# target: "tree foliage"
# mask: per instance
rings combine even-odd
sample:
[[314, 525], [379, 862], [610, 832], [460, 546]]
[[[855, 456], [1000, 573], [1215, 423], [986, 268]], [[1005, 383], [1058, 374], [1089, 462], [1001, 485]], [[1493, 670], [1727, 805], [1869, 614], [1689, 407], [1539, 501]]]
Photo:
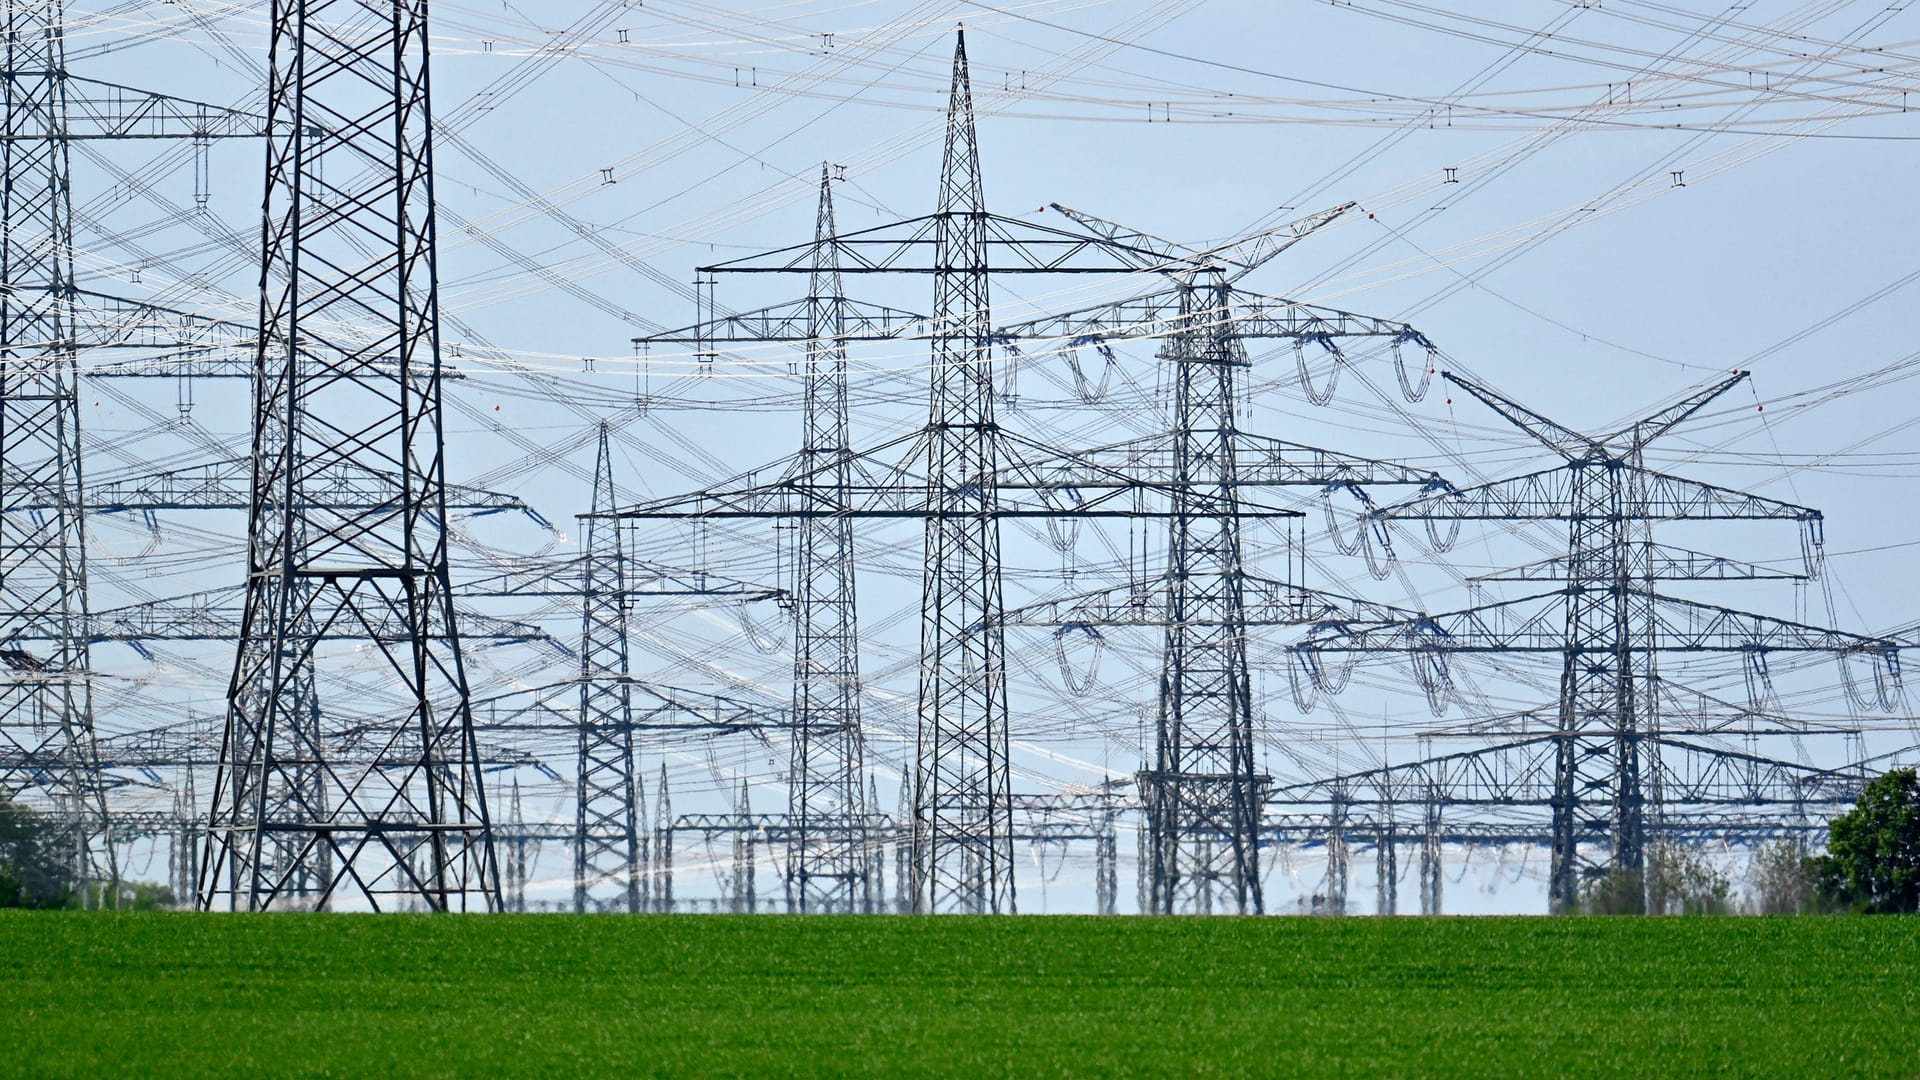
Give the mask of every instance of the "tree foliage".
[[28, 808], [0, 798], [0, 908], [55, 908], [68, 906], [75, 894], [70, 870], [56, 849], [57, 837], [41, 816]]
[[1747, 874], [1750, 912], [1762, 915], [1793, 915], [1815, 913], [1823, 909], [1818, 890], [1817, 859], [1808, 855], [1802, 842], [1791, 838], [1780, 838], [1763, 845], [1754, 852]]
[[1618, 870], [1589, 882], [1579, 909], [1586, 914], [1637, 914], [1680, 915], [1725, 914], [1733, 911], [1732, 884], [1729, 876], [1699, 852], [1672, 841], [1659, 841], [1647, 846], [1644, 871]]
[[1820, 892], [1832, 902], [1855, 911], [1871, 913], [1920, 912], [1920, 776], [1913, 768], [1887, 772], [1864, 789], [1853, 810], [1831, 822], [1827, 853], [1815, 861]]

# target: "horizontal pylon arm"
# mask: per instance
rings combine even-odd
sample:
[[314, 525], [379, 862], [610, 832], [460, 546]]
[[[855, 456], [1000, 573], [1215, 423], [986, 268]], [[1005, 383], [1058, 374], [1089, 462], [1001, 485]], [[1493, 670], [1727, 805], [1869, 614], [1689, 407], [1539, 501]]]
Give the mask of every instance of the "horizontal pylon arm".
[[[237, 589], [214, 590], [97, 611], [91, 614], [90, 639], [95, 642], [132, 641], [232, 641], [238, 637], [243, 616], [234, 594]], [[536, 642], [561, 647], [537, 626], [468, 611], [459, 613], [461, 636], [498, 644]], [[366, 626], [361, 624], [329, 623], [317, 628], [321, 640], [387, 640], [401, 633], [398, 624]]]
[[818, 318], [818, 302], [826, 299], [835, 305], [840, 322], [832, 340], [852, 342], [931, 338], [935, 328], [927, 316], [881, 305], [838, 297], [820, 298], [809, 297], [744, 312], [720, 315], [701, 323], [633, 338], [633, 345], [678, 344], [700, 346], [780, 343], [809, 344], [818, 340], [810, 333], [810, 318]]
[[[1439, 484], [1441, 479], [1428, 469], [1404, 463], [1368, 458], [1251, 433], [1234, 432], [1235, 487], [1297, 486], [1314, 487], [1350, 483], [1370, 486]], [[1134, 475], [1170, 480], [1174, 472], [1174, 435], [1169, 432], [1073, 452], [1054, 462], [1034, 462], [1035, 469], [1057, 470], [1064, 483], [1081, 470], [1124, 471]]]
[[[942, 215], [937, 212], [700, 267], [695, 272], [706, 275], [729, 273], [812, 273], [818, 248], [831, 247], [825, 257], [835, 261], [840, 274], [892, 273], [933, 274], [947, 271], [935, 262], [936, 234]], [[1168, 259], [1152, 249], [1055, 228], [997, 214], [979, 215], [991, 273], [1129, 273], [1158, 271], [1168, 267]]]
[[[252, 465], [247, 458], [236, 458], [142, 475], [118, 478], [93, 485], [88, 490], [89, 509], [94, 512], [182, 510], [248, 510], [251, 505]], [[342, 464], [319, 473], [308, 491], [316, 501], [340, 508], [367, 509], [398, 504], [402, 498], [397, 476]], [[457, 485], [446, 486], [449, 511], [488, 514], [511, 511], [523, 513], [545, 526], [548, 522], [516, 495]]]
[[1171, 287], [1116, 301], [996, 327], [995, 339], [1012, 342], [1106, 340], [1145, 340], [1187, 335], [1203, 335], [1223, 328], [1242, 340], [1268, 339], [1329, 340], [1343, 338], [1384, 337], [1425, 343], [1426, 338], [1408, 323], [1229, 288], [1225, 327], [1215, 306], [1195, 311], [1182, 305], [1183, 287]]
[[[616, 731], [629, 726], [635, 732], [680, 731], [726, 731], [751, 733], [792, 727], [791, 709], [784, 704], [759, 702], [716, 692], [691, 689], [620, 674], [608, 674], [591, 677], [596, 684], [626, 686], [634, 696], [630, 726], [609, 719], [603, 726]], [[473, 700], [476, 731], [577, 733], [579, 729], [579, 694], [582, 679], [576, 678]]]
[[[781, 599], [788, 594], [782, 589], [711, 573], [629, 559], [624, 568], [626, 587], [619, 595], [628, 600], [650, 597], [694, 596], [757, 600]], [[579, 597], [586, 595], [586, 556], [572, 556], [560, 559], [550, 559], [454, 584], [454, 595], [468, 597], [525, 597], [548, 598]]]
[[[84, 77], [69, 75], [64, 78], [66, 112], [64, 129], [58, 132], [34, 131], [0, 133], [0, 142], [58, 139], [64, 141], [151, 139], [184, 139], [203, 140], [264, 137], [269, 127], [266, 116], [240, 109], [182, 98]], [[9, 72], [10, 79], [33, 73]]]
[[[1657, 543], [1637, 542], [1635, 576], [1645, 580], [1679, 581], [1808, 580], [1808, 575]], [[1566, 555], [1555, 555], [1522, 566], [1466, 578], [1472, 582], [1565, 581], [1572, 579], [1572, 562]]]
[[[851, 480], [845, 487], [846, 505], [837, 502], [837, 464], [832, 459], [806, 469], [790, 458], [735, 477], [714, 488], [620, 508], [609, 516], [628, 520], [707, 518], [847, 517], [857, 519], [924, 519], [937, 511], [926, 492], [926, 481], [908, 463], [924, 460], [926, 431], [906, 435], [871, 451], [851, 453]], [[1072, 460], [1072, 455], [1002, 431], [1004, 458], [1014, 460], [995, 477], [993, 508], [983, 511], [991, 518], [1166, 517], [1173, 511], [1165, 505], [1172, 491], [1171, 480], [1142, 479], [1122, 469], [1086, 463], [1064, 472], [1058, 463]], [[1241, 503], [1242, 518], [1272, 519], [1302, 517], [1295, 509], [1249, 501]], [[944, 493], [947, 513], [967, 512], [967, 507], [987, 505], [986, 492], [961, 490]], [[888, 451], [901, 452], [892, 462], [882, 455]], [[1149, 497], [1156, 505], [1138, 505]], [[1041, 462], [1029, 466], [1021, 457]]]
[[[1166, 603], [1169, 584], [1163, 577], [1149, 581], [1131, 582], [1030, 604], [1004, 612], [1002, 624], [1015, 627], [1084, 628], [1119, 627], [1163, 627], [1166, 623]], [[1416, 616], [1403, 609], [1249, 574], [1243, 579], [1245, 626], [1309, 626], [1331, 620], [1346, 622], [1385, 621]]]
[[[1570, 519], [1574, 514], [1575, 469], [1589, 466], [1562, 464], [1545, 470], [1460, 489], [1441, 486], [1410, 499], [1378, 509], [1374, 516], [1389, 520], [1545, 521]], [[1649, 470], [1641, 470], [1646, 518], [1653, 520], [1788, 520], [1817, 524], [1824, 520], [1819, 510]]]
[[[1429, 800], [1452, 806], [1550, 806], [1555, 794], [1555, 760], [1560, 740], [1556, 734], [1546, 735], [1273, 788], [1268, 805], [1285, 808], [1338, 802], [1348, 805], [1419, 804]], [[1647, 741], [1657, 743], [1664, 804], [1677, 807], [1691, 805], [1841, 804], [1853, 801], [1863, 784], [1857, 770], [1822, 768], [1665, 737], [1649, 736]], [[1582, 737], [1611, 733], [1582, 728]]]
[[[1565, 591], [1556, 591], [1457, 611], [1368, 626], [1330, 626], [1293, 646], [1302, 651], [1325, 653], [1394, 652], [1451, 653], [1561, 653], [1566, 652]], [[1779, 651], [1783, 652], [1892, 654], [1902, 647], [1898, 641], [1818, 627], [1629, 588], [1630, 594], [1649, 604], [1653, 617], [1649, 635], [1631, 643], [1632, 651], [1661, 653]]]

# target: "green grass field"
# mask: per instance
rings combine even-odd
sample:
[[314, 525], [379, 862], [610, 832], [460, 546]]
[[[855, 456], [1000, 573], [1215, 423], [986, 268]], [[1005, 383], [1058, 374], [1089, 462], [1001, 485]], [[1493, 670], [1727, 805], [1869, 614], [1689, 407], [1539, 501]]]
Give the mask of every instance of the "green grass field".
[[1242, 919], [633, 917], [202, 916], [0, 912], [6, 969], [0, 1073], [37, 1076], [218, 1075], [926, 1074], [1605, 1075], [1920, 1076], [1920, 918], [1680, 919]]

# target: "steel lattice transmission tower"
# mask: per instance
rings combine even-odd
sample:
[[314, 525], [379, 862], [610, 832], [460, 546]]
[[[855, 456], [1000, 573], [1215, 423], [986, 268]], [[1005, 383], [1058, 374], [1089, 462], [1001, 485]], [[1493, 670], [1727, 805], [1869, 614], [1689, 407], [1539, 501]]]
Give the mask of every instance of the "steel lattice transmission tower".
[[105, 796], [95, 749], [91, 702], [85, 520], [80, 448], [73, 237], [62, 2], [5, 0], [5, 70], [0, 77], [5, 112], [4, 177], [0, 179], [0, 469], [0, 751], [0, 796], [12, 801], [29, 790], [42, 790], [70, 829], [64, 844], [79, 876], [116, 878], [106, 827]]
[[[1161, 338], [1173, 381], [1172, 428], [1160, 436], [1085, 453], [1092, 460], [1151, 462], [1164, 471], [1169, 493], [1167, 568], [1160, 580], [1128, 583], [1129, 611], [1121, 612], [1106, 591], [1011, 612], [1009, 622], [1029, 624], [1050, 613], [1064, 625], [1157, 625], [1164, 635], [1154, 750], [1137, 777], [1147, 826], [1142, 848], [1145, 910], [1158, 913], [1211, 913], [1217, 892], [1243, 914], [1263, 911], [1258, 849], [1268, 779], [1256, 771], [1254, 717], [1247, 642], [1250, 625], [1302, 625], [1378, 607], [1319, 593], [1299, 583], [1257, 579], [1245, 567], [1241, 531], [1251, 486], [1428, 482], [1424, 471], [1250, 435], [1237, 427], [1238, 384], [1249, 365], [1245, 339], [1316, 340], [1331, 350], [1340, 339], [1356, 337], [1426, 342], [1408, 325], [1241, 291], [1233, 283], [1352, 208], [1351, 202], [1208, 250], [1196, 250], [1056, 204], [1053, 208], [1104, 240], [1157, 252], [1170, 287], [1123, 301], [997, 328], [1006, 339], [1111, 342], [1131, 338]], [[1158, 611], [1146, 612], [1149, 595], [1158, 601]]]
[[916, 897], [932, 911], [958, 907], [1005, 914], [1014, 910], [1006, 682], [999, 521], [993, 514], [1000, 445], [994, 418], [986, 215], [964, 31], [956, 45], [935, 225], [932, 365], [927, 470], [926, 566], [922, 602], [922, 654], [914, 792], [913, 845]]
[[870, 849], [867, 833], [866, 776], [859, 706], [860, 689], [853, 535], [847, 495], [851, 481], [845, 299], [835, 246], [824, 242], [836, 234], [829, 171], [823, 164], [816, 227], [816, 245], [807, 304], [808, 345], [804, 389], [803, 436], [799, 462], [820, 513], [797, 518], [794, 575], [793, 727], [788, 812], [790, 827], [786, 869], [788, 906], [800, 912], [870, 910]]
[[[1686, 805], [1700, 789], [1716, 801], [1723, 773], [1788, 778], [1771, 789], [1742, 787], [1741, 805], [1815, 802], [1815, 787], [1834, 788], [1833, 771], [1680, 741], [1676, 735], [1713, 730], [1697, 716], [1661, 716], [1661, 696], [1674, 687], [1655, 667], [1662, 656], [1737, 656], [1750, 679], [1766, 683], [1768, 655], [1862, 657], [1883, 666], [1883, 709], [1897, 706], [1899, 643], [1683, 599], [1657, 590], [1665, 583], [1791, 580], [1801, 575], [1654, 542], [1655, 526], [1682, 521], [1792, 521], [1805, 528], [1806, 577], [1818, 571], [1823, 521], [1820, 511], [1649, 469], [1644, 449], [1746, 378], [1738, 372], [1612, 434], [1595, 438], [1570, 430], [1475, 382], [1442, 374], [1563, 459], [1551, 469], [1458, 490], [1439, 484], [1415, 499], [1369, 512], [1377, 526], [1390, 521], [1552, 523], [1565, 527], [1566, 549], [1543, 560], [1477, 579], [1556, 584], [1551, 592], [1387, 623], [1320, 626], [1293, 649], [1319, 684], [1325, 658], [1396, 652], [1406, 656], [1438, 713], [1451, 695], [1451, 656], [1533, 654], [1559, 661], [1553, 731], [1462, 754], [1407, 763], [1321, 784], [1387, 786], [1399, 782], [1409, 797], [1434, 800], [1434, 783], [1452, 773], [1500, 777], [1502, 805], [1544, 804], [1551, 808], [1551, 903], [1562, 911], [1579, 903], [1583, 881], [1618, 873], [1644, 879], [1648, 837], [1662, 831], [1661, 807]], [[1515, 794], [1543, 776], [1551, 782], [1547, 793]], [[1797, 739], [1804, 725], [1785, 724]], [[1689, 711], [1713, 707], [1705, 697]]]
[[[574, 905], [577, 912], [587, 910], [595, 886], [616, 885], [627, 912], [640, 910], [640, 870], [643, 859], [638, 820], [638, 799], [633, 754], [632, 694], [630, 680], [626, 559], [616, 521], [591, 515], [584, 518], [580, 707], [576, 784], [576, 833], [574, 839]], [[600, 423], [592, 502], [596, 516], [619, 505], [612, 472], [610, 424]]]
[[[831, 264], [837, 274], [927, 274], [934, 282], [934, 309], [928, 317], [841, 298], [832, 343], [928, 340], [933, 354], [928, 424], [878, 446], [809, 463], [805, 454], [736, 476], [717, 488], [621, 509], [626, 520], [792, 519], [915, 520], [923, 525], [925, 544], [917, 746], [913, 774], [913, 857], [907, 885], [915, 911], [1012, 912], [1013, 906], [1012, 826], [999, 524], [1002, 519], [1167, 516], [1156, 509], [1121, 509], [1127, 497], [1165, 496], [1173, 484], [1162, 471], [1144, 477], [1126, 460], [1094, 462], [1006, 430], [993, 417], [991, 348], [1006, 335], [990, 326], [988, 281], [993, 274], [1128, 274], [1160, 270], [1167, 260], [1156, 250], [988, 213], [983, 206], [980, 157], [963, 36], [956, 44], [937, 211], [933, 213], [697, 268], [705, 283], [722, 274], [808, 274]], [[817, 348], [815, 303], [800, 300], [728, 315], [709, 310], [697, 325], [634, 340], [637, 345], [689, 343], [700, 358], [713, 359], [720, 344], [785, 342]], [[1242, 504], [1242, 516], [1299, 516], [1296, 511]]]
[[[418, 901], [435, 910], [499, 907], [499, 885], [448, 578], [426, 2], [413, 0], [374, 5], [341, 0], [280, 0], [272, 8], [260, 338], [256, 375], [247, 595], [199, 886], [199, 905], [257, 909], [291, 905], [294, 887], [306, 875], [322, 878], [309, 902], [325, 905], [344, 892], [377, 908]], [[354, 728], [371, 761], [335, 765], [328, 736], [299, 722], [303, 673], [339, 664], [315, 650], [321, 638], [344, 629], [365, 632], [379, 661], [378, 685], [326, 709], [329, 722]], [[403, 497], [396, 503], [360, 510], [331, 507], [310, 497], [309, 482], [349, 461], [398, 477]], [[317, 793], [302, 786], [315, 770], [323, 780]], [[344, 680], [365, 666], [342, 664]]]

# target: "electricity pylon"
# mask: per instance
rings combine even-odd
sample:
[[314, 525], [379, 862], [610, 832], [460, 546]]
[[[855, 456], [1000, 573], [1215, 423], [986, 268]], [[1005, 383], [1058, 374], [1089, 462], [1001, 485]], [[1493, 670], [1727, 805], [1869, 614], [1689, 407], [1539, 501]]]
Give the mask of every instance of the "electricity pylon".
[[[1259, 580], [1246, 569], [1240, 531], [1244, 488], [1258, 484], [1429, 483], [1434, 477], [1421, 470], [1250, 436], [1237, 429], [1238, 383], [1249, 364], [1245, 339], [1315, 340], [1332, 351], [1343, 337], [1367, 337], [1426, 343], [1423, 336], [1406, 324], [1241, 292], [1232, 284], [1350, 209], [1350, 203], [1212, 249], [1196, 250], [1054, 204], [1055, 209], [1102, 239], [1157, 251], [1169, 287], [1124, 301], [999, 328], [1003, 340], [1051, 339], [1102, 343], [1131, 338], [1159, 338], [1174, 381], [1172, 427], [1166, 435], [1086, 452], [1087, 460], [1140, 459], [1155, 450], [1172, 494], [1166, 570], [1159, 580], [1124, 585], [1134, 613], [1121, 624], [1158, 624], [1164, 635], [1154, 751], [1137, 776], [1146, 820], [1143, 873], [1148, 910], [1158, 913], [1212, 912], [1217, 889], [1243, 914], [1264, 911], [1258, 849], [1267, 778], [1255, 769], [1252, 687], [1246, 651], [1251, 593], [1264, 623], [1324, 619], [1330, 610], [1379, 610], [1317, 594], [1298, 583]], [[1076, 602], [1051, 601], [1076, 626], [1093, 627], [1112, 606], [1092, 593]], [[1244, 449], [1252, 460], [1245, 476], [1239, 463]]]
[[871, 848], [867, 834], [866, 775], [861, 718], [853, 528], [849, 517], [831, 513], [852, 482], [844, 292], [833, 247], [823, 242], [836, 234], [829, 170], [823, 164], [816, 225], [816, 253], [810, 280], [802, 442], [798, 464], [817, 481], [813, 489], [825, 514], [796, 521], [794, 576], [793, 730], [789, 782], [786, 888], [789, 908], [803, 913], [868, 910]]
[[[1566, 552], [1490, 578], [1496, 580], [1558, 582], [1555, 591], [1446, 613], [1380, 623], [1324, 626], [1295, 646], [1296, 657], [1319, 682], [1326, 658], [1390, 652], [1408, 656], [1420, 685], [1439, 708], [1451, 696], [1450, 658], [1464, 654], [1538, 654], [1555, 656], [1561, 664], [1554, 734], [1541, 739], [1525, 739], [1481, 751], [1485, 769], [1552, 778], [1552, 862], [1549, 896], [1557, 910], [1578, 904], [1583, 882], [1615, 873], [1645, 877], [1647, 838], [1662, 805], [1691, 784], [1686, 775], [1661, 766], [1662, 753], [1693, 754], [1703, 769], [1789, 767], [1744, 754], [1744, 765], [1708, 748], [1677, 744], [1663, 735], [1656, 688], [1666, 682], [1654, 667], [1661, 656], [1715, 653], [1739, 657], [1752, 676], [1764, 681], [1768, 654], [1867, 656], [1885, 664], [1884, 683], [1898, 690], [1897, 643], [1672, 597], [1655, 591], [1659, 583], [1777, 579], [1794, 575], [1657, 543], [1651, 537], [1656, 524], [1677, 521], [1779, 520], [1799, 522], [1806, 531], [1807, 574], [1817, 570], [1823, 518], [1816, 510], [1659, 472], [1644, 465], [1644, 449], [1746, 377], [1739, 372], [1606, 437], [1578, 434], [1466, 378], [1443, 375], [1564, 459], [1549, 470], [1458, 490], [1440, 484], [1412, 500], [1373, 511], [1374, 521], [1473, 521], [1565, 523]], [[1392, 774], [1426, 785], [1431, 761], [1393, 766]]]
[[86, 528], [80, 450], [73, 229], [63, 31], [63, 5], [57, 0], [7, 0], [4, 6], [4, 73], [0, 75], [0, 103], [5, 107], [4, 175], [0, 181], [0, 479], [0, 747], [0, 796], [10, 801], [32, 792], [45, 796], [69, 827], [60, 844], [76, 879], [118, 879], [108, 835], [104, 786], [95, 751], [87, 625]]
[[[499, 882], [448, 575], [426, 3], [398, 0], [383, 11], [346, 0], [287, 0], [272, 11], [260, 346], [257, 356], [247, 596], [198, 892], [198, 904], [256, 910], [290, 905], [298, 881], [320, 879], [297, 903], [327, 905], [345, 893], [377, 909], [415, 901], [439, 911], [499, 907]], [[339, 626], [391, 627], [372, 636], [380, 684], [328, 706], [328, 719], [357, 728], [391, 767], [335, 767], [325, 734], [302, 722], [301, 684], [311, 669], [358, 668], [315, 647]], [[400, 503], [364, 511], [331, 507], [312, 498], [309, 481], [352, 460], [399, 479]], [[322, 776], [317, 794], [306, 793], [309, 771]]]
[[[629, 913], [640, 910], [642, 839], [640, 835], [630, 679], [626, 558], [616, 522], [591, 515], [584, 522], [578, 748], [576, 779], [576, 832], [574, 840], [574, 908], [585, 912], [597, 886], [618, 888]], [[612, 470], [609, 424], [600, 423], [591, 507], [598, 514], [619, 505]]]
[[[999, 522], [1008, 518], [1164, 517], [1173, 512], [1126, 505], [1167, 496], [1174, 481], [1163, 470], [1143, 479], [1128, 461], [1091, 461], [1010, 432], [993, 415], [992, 347], [1002, 336], [990, 323], [989, 284], [996, 274], [1131, 274], [1165, 267], [1165, 254], [1143, 245], [1042, 226], [986, 211], [964, 36], [956, 43], [937, 210], [930, 214], [698, 268], [702, 281], [723, 274], [808, 274], [830, 256], [838, 273], [931, 275], [935, 302], [929, 317], [843, 299], [833, 343], [929, 340], [933, 359], [928, 424], [880, 446], [814, 462], [789, 458], [703, 491], [621, 509], [624, 519], [809, 518], [917, 520], [925, 538], [918, 734], [913, 784], [913, 871], [908, 890], [917, 911], [1012, 912], [1014, 899]], [[635, 340], [641, 344], [690, 343], [701, 358], [713, 358], [720, 344], [784, 342], [816, 348], [807, 300], [703, 320], [695, 326]], [[1298, 517], [1296, 510], [1243, 502], [1243, 517]]]

